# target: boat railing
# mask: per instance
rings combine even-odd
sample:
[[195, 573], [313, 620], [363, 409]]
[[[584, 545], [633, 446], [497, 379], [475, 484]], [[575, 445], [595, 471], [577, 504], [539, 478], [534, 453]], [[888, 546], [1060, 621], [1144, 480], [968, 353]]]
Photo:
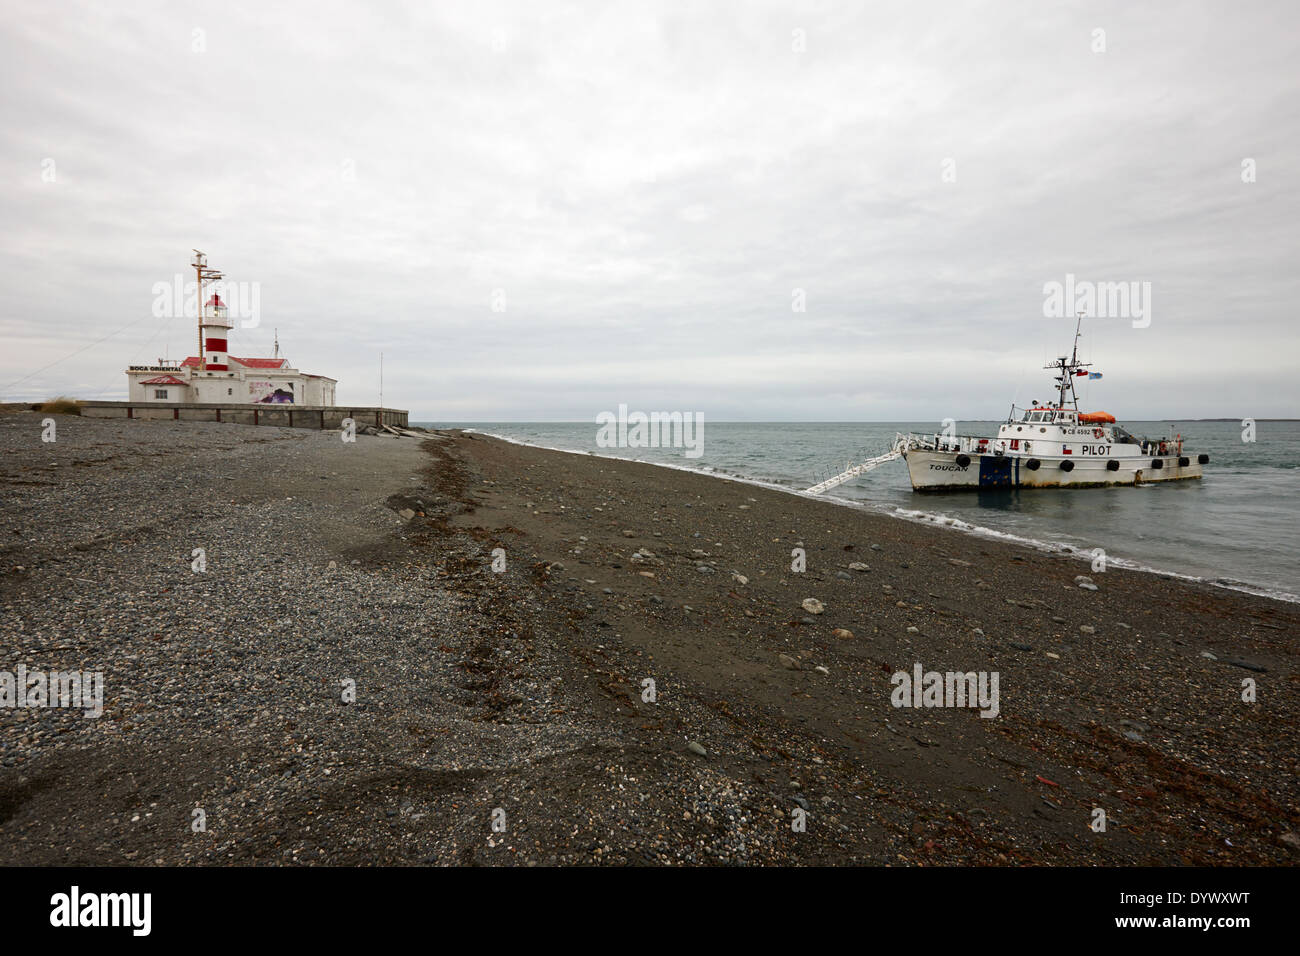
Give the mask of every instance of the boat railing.
[[951, 435], [942, 433], [926, 434], [906, 433], [896, 433], [895, 446], [905, 450], [922, 450], [943, 452], [986, 453], [993, 451], [999, 445], [999, 440], [978, 436]]

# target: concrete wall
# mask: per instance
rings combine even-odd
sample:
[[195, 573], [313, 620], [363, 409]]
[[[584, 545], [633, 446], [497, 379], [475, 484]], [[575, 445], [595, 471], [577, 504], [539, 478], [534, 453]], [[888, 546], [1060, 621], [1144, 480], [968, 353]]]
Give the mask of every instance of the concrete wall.
[[85, 402], [81, 406], [81, 414], [86, 417], [219, 422], [237, 424], [250, 424], [319, 429], [340, 429], [345, 418], [351, 418], [358, 424], [408, 426], [408, 410], [373, 407], [354, 407], [305, 408], [282, 405], [223, 405], [184, 403]]

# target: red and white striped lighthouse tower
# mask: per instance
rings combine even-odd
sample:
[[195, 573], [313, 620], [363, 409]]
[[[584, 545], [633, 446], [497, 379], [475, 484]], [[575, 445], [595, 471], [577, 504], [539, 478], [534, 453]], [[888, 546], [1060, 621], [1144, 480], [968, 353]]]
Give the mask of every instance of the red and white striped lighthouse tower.
[[200, 320], [200, 333], [203, 337], [206, 354], [206, 370], [223, 371], [228, 370], [227, 334], [231, 327], [227, 315], [227, 308], [218, 294], [213, 294], [205, 306], [204, 313]]
[[197, 276], [196, 300], [199, 304], [198, 327], [198, 370], [228, 371], [227, 335], [231, 327], [227, 315], [227, 309], [219, 295], [215, 294], [205, 303], [204, 298], [204, 283], [221, 280], [223, 276], [219, 270], [208, 267], [205, 254], [195, 249], [195, 257], [192, 263]]

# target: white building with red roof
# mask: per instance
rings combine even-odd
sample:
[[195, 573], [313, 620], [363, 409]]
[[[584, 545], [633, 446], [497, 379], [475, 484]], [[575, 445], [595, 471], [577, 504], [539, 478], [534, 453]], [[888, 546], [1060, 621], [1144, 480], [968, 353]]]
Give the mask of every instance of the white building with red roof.
[[302, 407], [330, 407], [334, 405], [337, 381], [328, 377], [306, 373], [291, 367], [285, 358], [243, 358], [227, 354], [220, 368], [191, 355], [178, 365], [131, 366], [128, 370], [128, 402], [139, 403], [284, 404]]
[[[317, 408], [334, 406], [337, 381], [329, 377], [305, 373], [290, 366], [287, 359], [279, 356], [278, 336], [273, 357], [236, 357], [227, 352], [227, 336], [232, 327], [222, 298], [214, 293], [199, 311], [199, 333], [200, 355], [188, 357], [180, 363], [160, 361], [156, 366], [132, 366], [127, 369], [129, 403], [262, 404]], [[200, 271], [200, 286], [216, 271], [206, 271], [206, 261], [200, 252], [194, 264]]]

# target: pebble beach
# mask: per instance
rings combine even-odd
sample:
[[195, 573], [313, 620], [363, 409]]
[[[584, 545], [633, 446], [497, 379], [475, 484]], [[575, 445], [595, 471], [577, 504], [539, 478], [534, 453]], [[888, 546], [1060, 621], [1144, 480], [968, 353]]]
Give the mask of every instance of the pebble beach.
[[[1294, 864], [1300, 853], [1298, 606], [1122, 568], [1095, 572], [1084, 561], [681, 469], [527, 447], [455, 430], [402, 437], [221, 424], [93, 420], [58, 414], [56, 441], [42, 442], [41, 414], [0, 414], [0, 615], [6, 642], [0, 669], [103, 671], [104, 711], [98, 719], [55, 708], [0, 708], [0, 864], [423, 865], [1140, 865]], [[896, 674], [925, 670], [997, 674], [997, 715], [966, 707], [896, 707]]]

